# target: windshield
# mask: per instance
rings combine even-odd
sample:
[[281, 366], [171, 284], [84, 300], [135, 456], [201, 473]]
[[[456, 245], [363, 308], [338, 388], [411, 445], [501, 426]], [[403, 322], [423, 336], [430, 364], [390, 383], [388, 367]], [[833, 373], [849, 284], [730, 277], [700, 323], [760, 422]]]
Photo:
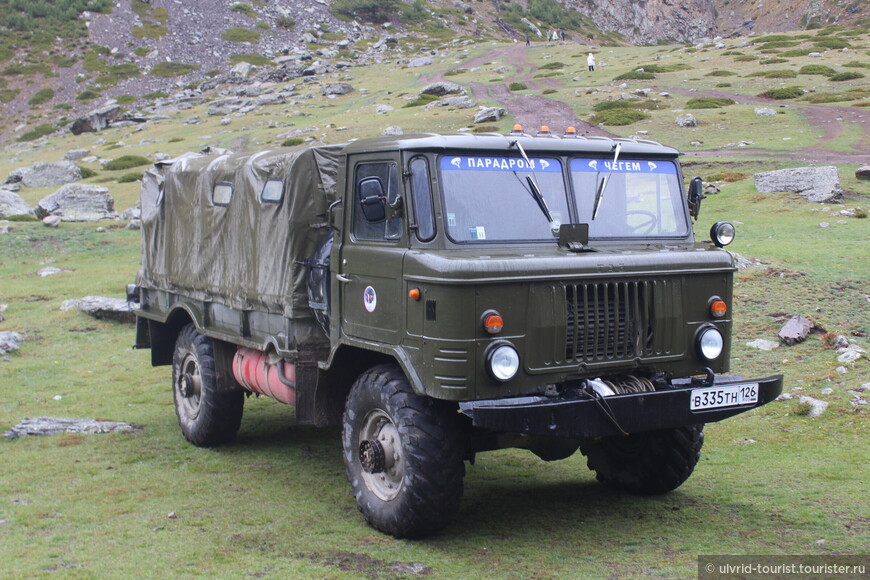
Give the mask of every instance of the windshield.
[[562, 163], [554, 158], [530, 158], [531, 166], [521, 157], [460, 156], [443, 156], [440, 161], [447, 230], [448, 235], [453, 242], [488, 241], [541, 240], [554, 241], [549, 222], [539, 205], [526, 178], [533, 175], [539, 186], [554, 221], [567, 224], [569, 215]]
[[[575, 158], [570, 161], [571, 176], [580, 223], [589, 223], [589, 239], [644, 237], [685, 237], [689, 227], [684, 208], [676, 165], [671, 161], [622, 159], [614, 163], [610, 159]], [[601, 196], [601, 200], [597, 215], [592, 219], [596, 190], [600, 181], [609, 174], [606, 187]]]

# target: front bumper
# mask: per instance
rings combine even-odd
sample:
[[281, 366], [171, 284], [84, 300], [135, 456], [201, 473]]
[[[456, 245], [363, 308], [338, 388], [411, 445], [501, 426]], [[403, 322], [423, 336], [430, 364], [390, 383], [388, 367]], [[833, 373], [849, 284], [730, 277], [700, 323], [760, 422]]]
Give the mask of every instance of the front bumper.
[[[717, 378], [712, 385], [677, 384], [668, 390], [594, 398], [578, 390], [575, 396], [550, 397], [538, 396], [462, 402], [459, 406], [462, 413], [471, 418], [474, 426], [493, 431], [555, 436], [576, 439], [583, 439], [629, 433], [675, 428], [688, 425], [715, 422], [769, 403], [782, 393], [783, 375], [776, 375], [764, 379], [748, 380], [733, 377]], [[694, 389], [758, 384], [758, 401], [753, 403], [701, 410], [690, 410], [690, 396]]]

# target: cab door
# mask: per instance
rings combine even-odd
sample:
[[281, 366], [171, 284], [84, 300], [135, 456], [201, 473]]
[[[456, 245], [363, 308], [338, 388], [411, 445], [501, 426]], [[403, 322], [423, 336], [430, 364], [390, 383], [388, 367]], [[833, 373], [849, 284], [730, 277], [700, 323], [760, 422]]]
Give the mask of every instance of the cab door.
[[404, 323], [404, 302], [401, 298], [403, 261], [408, 242], [404, 218], [400, 203], [402, 182], [399, 155], [393, 156], [356, 156], [348, 160], [349, 205], [346, 209], [337, 277], [341, 290], [341, 331], [348, 336], [392, 346], [400, 342], [400, 331]]

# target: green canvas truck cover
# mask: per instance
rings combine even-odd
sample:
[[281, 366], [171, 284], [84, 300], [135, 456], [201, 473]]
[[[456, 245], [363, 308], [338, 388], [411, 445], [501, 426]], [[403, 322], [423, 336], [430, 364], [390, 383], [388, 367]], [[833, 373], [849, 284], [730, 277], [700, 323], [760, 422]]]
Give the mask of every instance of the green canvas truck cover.
[[[158, 163], [145, 174], [141, 191], [141, 264], [137, 279], [139, 286], [180, 294], [206, 302], [215, 302], [237, 310], [255, 310], [297, 319], [312, 319], [306, 292], [306, 269], [302, 261], [310, 256], [329, 231], [327, 220], [328, 205], [334, 201], [340, 153], [344, 145], [308, 148], [304, 150], [278, 149], [248, 154], [187, 154], [170, 161]], [[271, 194], [272, 201], [260, 199], [268, 182]]]

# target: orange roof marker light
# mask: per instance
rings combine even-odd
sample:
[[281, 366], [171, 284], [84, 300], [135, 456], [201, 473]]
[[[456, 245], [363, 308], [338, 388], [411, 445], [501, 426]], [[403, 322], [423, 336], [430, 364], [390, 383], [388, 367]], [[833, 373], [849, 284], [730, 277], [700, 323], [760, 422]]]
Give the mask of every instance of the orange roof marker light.
[[537, 136], [548, 136], [552, 135], [552, 134], [548, 126], [544, 125], [542, 125], [538, 131]]
[[571, 126], [570, 126], [565, 129], [565, 131], [563, 137], [577, 137], [577, 131], [575, 127]]
[[512, 129], [510, 133], [511, 136], [516, 136], [523, 135], [523, 128], [521, 124], [515, 124]]

